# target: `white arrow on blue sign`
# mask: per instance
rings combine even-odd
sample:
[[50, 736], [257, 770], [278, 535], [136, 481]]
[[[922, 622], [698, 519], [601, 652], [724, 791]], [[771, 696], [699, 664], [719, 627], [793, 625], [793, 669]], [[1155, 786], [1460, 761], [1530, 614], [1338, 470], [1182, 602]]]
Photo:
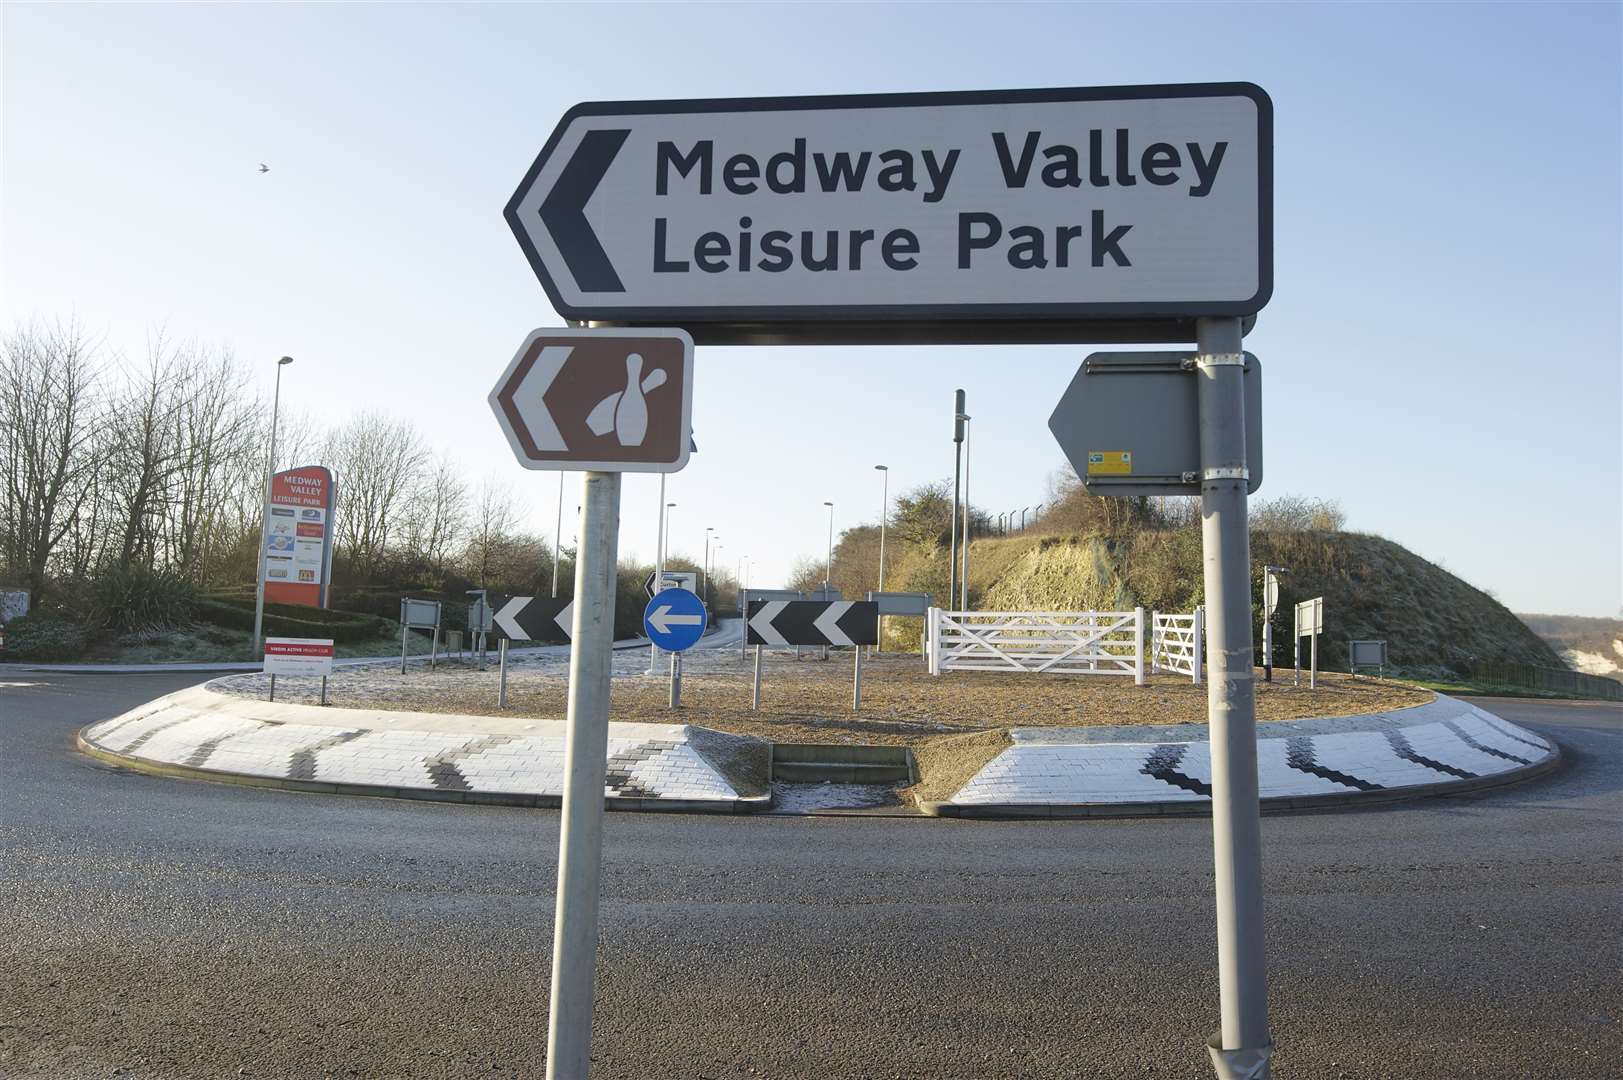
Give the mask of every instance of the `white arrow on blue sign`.
[[644, 622], [645, 631], [653, 644], [668, 652], [683, 652], [696, 644], [702, 637], [707, 619], [703, 602], [693, 593], [683, 588], [667, 588], [652, 598], [645, 609]]

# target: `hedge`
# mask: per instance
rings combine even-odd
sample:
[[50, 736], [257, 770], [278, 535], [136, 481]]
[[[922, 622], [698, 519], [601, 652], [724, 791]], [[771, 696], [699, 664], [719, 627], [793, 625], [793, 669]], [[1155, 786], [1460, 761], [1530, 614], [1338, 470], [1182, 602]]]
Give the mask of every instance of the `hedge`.
[[[391, 636], [395, 626], [388, 621], [373, 616], [274, 603], [265, 605], [263, 627], [266, 633], [278, 636], [329, 638], [338, 643], [367, 640]], [[210, 597], [197, 600], [193, 616], [200, 621], [251, 632], [254, 625], [254, 604]]]
[[4, 633], [5, 646], [3, 656], [8, 660], [54, 661], [75, 659], [82, 655], [90, 639], [88, 629], [81, 624], [51, 614], [33, 613], [15, 618], [6, 623]]

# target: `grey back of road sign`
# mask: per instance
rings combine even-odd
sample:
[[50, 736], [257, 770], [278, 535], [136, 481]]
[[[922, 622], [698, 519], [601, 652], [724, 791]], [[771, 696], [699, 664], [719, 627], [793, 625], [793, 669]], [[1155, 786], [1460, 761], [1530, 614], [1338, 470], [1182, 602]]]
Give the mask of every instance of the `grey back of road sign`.
[[803, 594], [797, 590], [775, 589], [749, 589], [742, 591], [745, 605], [759, 601], [767, 601], [771, 600], [790, 601], [803, 599]]
[[[1087, 490], [1094, 495], [1197, 495], [1201, 494], [1198, 395], [1198, 374], [1192, 365], [1197, 354], [1190, 352], [1093, 353], [1084, 361], [1049, 419], [1050, 429]], [[1244, 356], [1247, 492], [1257, 492], [1263, 476], [1261, 381], [1260, 361], [1247, 351]]]
[[923, 617], [928, 614], [928, 610], [932, 605], [933, 599], [931, 594], [922, 592], [889, 592], [869, 591], [866, 599], [876, 603], [879, 615]]
[[1348, 658], [1350, 667], [1384, 667], [1387, 663], [1387, 644], [1385, 640], [1348, 640]]
[[1295, 608], [1296, 637], [1321, 634], [1323, 629], [1323, 596], [1298, 603]]
[[400, 621], [403, 626], [432, 628], [440, 624], [440, 601], [402, 598]]

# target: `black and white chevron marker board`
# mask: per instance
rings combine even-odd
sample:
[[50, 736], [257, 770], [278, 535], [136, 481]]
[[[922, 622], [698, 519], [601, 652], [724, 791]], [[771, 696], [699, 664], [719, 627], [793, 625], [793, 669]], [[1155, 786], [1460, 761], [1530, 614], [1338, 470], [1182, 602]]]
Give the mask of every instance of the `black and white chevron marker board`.
[[494, 642], [508, 640], [539, 644], [563, 644], [569, 642], [572, 616], [572, 601], [568, 598], [508, 596], [491, 597], [489, 603], [492, 614], [489, 639]]
[[751, 602], [747, 609], [746, 643], [752, 645], [781, 646], [849, 646], [877, 644], [877, 603], [863, 601], [797, 601], [772, 600]]

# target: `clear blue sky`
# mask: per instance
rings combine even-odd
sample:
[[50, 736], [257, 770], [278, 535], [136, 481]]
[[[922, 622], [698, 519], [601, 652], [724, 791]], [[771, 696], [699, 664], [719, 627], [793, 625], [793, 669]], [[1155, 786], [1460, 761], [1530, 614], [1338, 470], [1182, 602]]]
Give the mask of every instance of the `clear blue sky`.
[[[73, 314], [136, 356], [150, 327], [227, 344], [271, 374], [274, 357], [292, 354], [283, 403], [335, 424], [361, 405], [412, 418], [477, 474], [510, 478], [549, 533], [557, 484], [514, 465], [484, 398], [527, 330], [559, 324], [501, 216], [501, 208], [562, 113], [576, 101], [1250, 80], [1269, 91], [1276, 106], [1276, 292], [1247, 345], [1267, 363], [1265, 496], [1291, 492], [1340, 499], [1354, 528], [1395, 538], [1522, 610], [1614, 615], [1623, 601], [1623, 271], [1619, 5], [895, 5], [745, 6], [23, 5], [4, 5], [0, 321]], [[890, 464], [893, 489], [951, 475], [951, 390], [965, 387], [975, 421], [972, 496], [994, 511], [1039, 502], [1061, 457], [1045, 421], [1087, 347], [715, 348], [700, 348], [694, 422], [701, 451], [671, 485], [676, 548], [697, 555], [707, 524], [721, 534], [726, 563], [751, 554], [757, 585], [781, 579], [796, 556], [822, 553], [830, 498], [838, 527], [878, 518], [878, 461]], [[621, 552], [652, 554], [657, 480], [627, 480]]]

